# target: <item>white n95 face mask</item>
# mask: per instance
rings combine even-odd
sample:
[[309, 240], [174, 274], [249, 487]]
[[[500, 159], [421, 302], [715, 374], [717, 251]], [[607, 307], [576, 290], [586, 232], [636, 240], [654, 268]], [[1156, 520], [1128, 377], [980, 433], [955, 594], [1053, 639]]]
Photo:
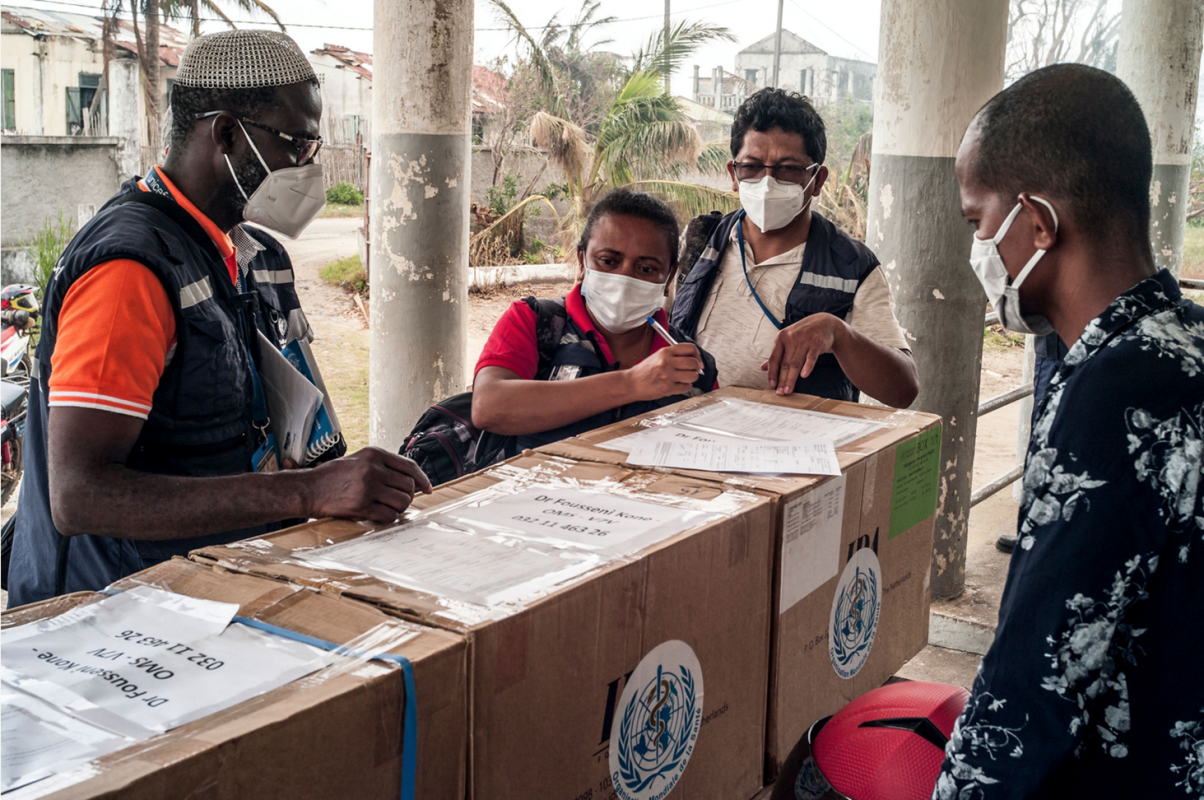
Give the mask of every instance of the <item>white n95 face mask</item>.
[[[1003, 326], [1014, 332], [1038, 335], [1045, 335], [1053, 332], [1053, 327], [1044, 316], [1034, 314], [1026, 315], [1022, 311], [1019, 293], [1020, 286], [1047, 251], [1039, 249], [1029, 260], [1014, 280], [1010, 280], [1003, 260], [998, 251], [998, 245], [1003, 239], [1023, 206], [1017, 203], [1006, 218], [994, 237], [984, 240], [974, 235], [969, 263], [984, 289]], [[1053, 217], [1056, 233], [1058, 226], [1058, 218], [1053, 206], [1043, 198], [1032, 196], [1032, 200], [1042, 203], [1049, 209]]]
[[247, 201], [243, 213], [244, 219], [294, 239], [312, 222], [326, 205], [322, 165], [315, 163], [271, 171], [240, 121], [240, 127], [268, 176], [249, 197], [239, 181], [227, 154], [226, 160], [237, 187]]
[[663, 306], [665, 294], [665, 284], [653, 283], [636, 278], [586, 268], [581, 286], [581, 294], [590, 312], [599, 326], [612, 333], [623, 333], [633, 329], [644, 323], [647, 317]]
[[819, 168], [819, 164], [812, 164], [815, 171], [810, 181], [805, 185], [777, 181], [768, 173], [759, 180], [753, 182], [739, 181], [738, 188], [741, 203], [749, 219], [763, 232], [776, 230], [786, 226], [805, 210], [812, 198], [806, 198], [806, 192], [814, 182]]

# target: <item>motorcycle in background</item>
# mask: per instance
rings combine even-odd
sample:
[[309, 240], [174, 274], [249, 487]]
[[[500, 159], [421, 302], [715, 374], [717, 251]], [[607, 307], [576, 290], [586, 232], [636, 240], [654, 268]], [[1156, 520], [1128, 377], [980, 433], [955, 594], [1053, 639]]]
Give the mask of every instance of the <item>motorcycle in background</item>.
[[0, 378], [12, 375], [29, 375], [32, 357], [29, 351], [31, 335], [36, 327], [40, 309], [35, 293], [35, 287], [27, 284], [12, 284], [0, 290]]
[[[36, 327], [40, 309], [33, 285], [13, 284], [0, 291], [0, 505], [7, 504], [18, 486], [23, 470], [23, 439], [27, 410], [32, 355], [29, 351], [31, 336]], [[0, 587], [7, 589], [8, 565], [13, 541], [15, 517], [11, 515], [4, 520], [0, 536]]]

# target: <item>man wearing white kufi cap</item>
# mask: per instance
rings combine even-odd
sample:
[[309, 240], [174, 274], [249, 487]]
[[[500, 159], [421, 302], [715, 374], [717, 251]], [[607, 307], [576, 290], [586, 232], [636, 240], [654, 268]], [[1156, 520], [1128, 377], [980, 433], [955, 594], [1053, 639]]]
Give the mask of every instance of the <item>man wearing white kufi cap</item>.
[[310, 437], [303, 462], [316, 458], [320, 465], [306, 470], [280, 455], [294, 451], [296, 442], [275, 440], [270, 413], [275, 395], [255, 367], [294, 339], [312, 337], [296, 295], [288, 254], [262, 227], [296, 238], [325, 204], [321, 168], [317, 163], [321, 101], [317, 77], [297, 44], [283, 33], [243, 29], [200, 37], [189, 45], [180, 62], [171, 99], [171, 126], [167, 161], [140, 180], [133, 177], [75, 237], [61, 257], [45, 295], [43, 328], [30, 389], [26, 451], [10, 576], [11, 606], [74, 591], [101, 589], [118, 578], [196, 548], [259, 535], [301, 518], [331, 516], [389, 522], [408, 506], [415, 491], [429, 491], [429, 482], [411, 460], [371, 447], [345, 458], [341, 437]]

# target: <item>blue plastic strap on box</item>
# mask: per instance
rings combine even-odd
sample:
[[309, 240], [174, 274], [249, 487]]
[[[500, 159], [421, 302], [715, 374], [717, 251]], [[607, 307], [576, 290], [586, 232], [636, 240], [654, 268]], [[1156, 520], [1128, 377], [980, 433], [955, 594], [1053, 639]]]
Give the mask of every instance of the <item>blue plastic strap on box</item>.
[[385, 653], [366, 653], [260, 621], [235, 615], [232, 621], [345, 656], [388, 661], [398, 664], [402, 670], [405, 693], [405, 704], [403, 724], [401, 800], [415, 800], [416, 742], [417, 717], [416, 710], [416, 693], [411, 662], [404, 656]]
[[[388, 661], [398, 664], [402, 670], [405, 695], [405, 704], [403, 724], [401, 800], [415, 800], [416, 744], [417, 717], [416, 710], [416, 693], [411, 662], [404, 656], [385, 653], [373, 654], [355, 650], [351, 648], [257, 620], [235, 615], [232, 621], [308, 645], [349, 657]], [[101, 593], [111, 596], [119, 594], [121, 590], [106, 588]]]

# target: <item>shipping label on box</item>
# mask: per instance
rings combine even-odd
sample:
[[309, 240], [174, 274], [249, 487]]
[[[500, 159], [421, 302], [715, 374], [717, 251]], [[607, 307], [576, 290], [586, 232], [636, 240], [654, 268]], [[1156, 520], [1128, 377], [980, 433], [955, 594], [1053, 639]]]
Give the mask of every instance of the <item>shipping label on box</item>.
[[315, 523], [250, 542], [195, 552], [196, 559], [369, 600], [392, 613], [459, 632], [470, 642], [471, 680], [470, 795], [479, 798], [623, 798], [752, 796], [762, 785], [774, 530], [772, 498], [713, 482], [530, 454], [439, 487], [434, 495], [417, 499], [415, 514], [393, 529], [371, 531], [344, 523]]
[[927, 644], [930, 568], [942, 429], [938, 416], [797, 395], [781, 397], [772, 392], [730, 387], [539, 449], [550, 454], [619, 465], [641, 440], [677, 435], [711, 442], [731, 436], [778, 441], [826, 436], [834, 443], [842, 474], [838, 477], [703, 472], [681, 468], [669, 471], [685, 476], [709, 478], [771, 496], [776, 504], [775, 583], [766, 761], [768, 780], [776, 777], [778, 767], [812, 722], [883, 682]]
[[[467, 645], [460, 636], [394, 619], [368, 606], [248, 576], [219, 572], [188, 561], [174, 559], [117, 582], [114, 595], [74, 595], [4, 613], [4, 692], [6, 797], [91, 797], [158, 798], [201, 786], [213, 798], [327, 796], [395, 798], [402, 787], [403, 718], [412, 702], [418, 736], [425, 741], [413, 780], [419, 796], [459, 800], [465, 787], [467, 723]], [[415, 696], [406, 696], [400, 670], [369, 658], [380, 652], [408, 657], [414, 673]], [[335, 654], [290, 637], [293, 633], [349, 647]]]

